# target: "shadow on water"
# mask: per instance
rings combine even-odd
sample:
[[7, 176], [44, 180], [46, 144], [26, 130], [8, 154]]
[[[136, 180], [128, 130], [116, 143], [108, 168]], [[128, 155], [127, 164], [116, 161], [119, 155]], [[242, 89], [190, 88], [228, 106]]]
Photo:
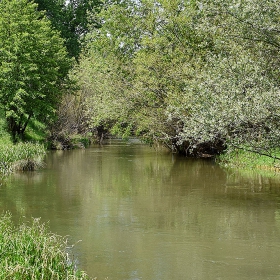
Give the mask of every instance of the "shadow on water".
[[61, 235], [69, 235], [70, 241], [74, 243], [82, 239], [74, 248], [74, 253], [78, 260], [78, 265], [93, 277], [115, 279], [249, 279], [277, 279], [280, 273], [278, 259], [280, 258], [279, 243], [280, 238], [279, 177], [264, 177], [254, 173], [245, 177], [236, 171], [226, 171], [210, 160], [196, 160], [177, 157], [165, 151], [157, 151], [144, 145], [117, 141], [102, 147], [96, 146], [83, 150], [49, 152], [46, 158], [46, 168], [40, 171], [14, 174], [0, 184], [0, 210], [13, 212], [15, 219], [21, 215], [28, 217], [42, 217], [42, 221], [49, 221], [51, 230]]

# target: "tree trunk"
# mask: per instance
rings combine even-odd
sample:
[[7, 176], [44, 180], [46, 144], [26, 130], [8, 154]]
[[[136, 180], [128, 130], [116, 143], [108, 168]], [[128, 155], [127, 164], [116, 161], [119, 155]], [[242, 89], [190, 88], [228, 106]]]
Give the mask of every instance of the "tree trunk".
[[8, 128], [11, 133], [13, 141], [16, 142], [16, 137], [18, 129], [17, 126], [15, 119], [13, 117], [9, 117], [8, 119], [7, 117]]
[[19, 123], [14, 119], [16, 118], [10, 117], [7, 119], [9, 131], [11, 132], [12, 138], [14, 142], [16, 142], [20, 139], [22, 140], [27, 126], [30, 119], [32, 115], [29, 115], [27, 119], [22, 126], [21, 122]]

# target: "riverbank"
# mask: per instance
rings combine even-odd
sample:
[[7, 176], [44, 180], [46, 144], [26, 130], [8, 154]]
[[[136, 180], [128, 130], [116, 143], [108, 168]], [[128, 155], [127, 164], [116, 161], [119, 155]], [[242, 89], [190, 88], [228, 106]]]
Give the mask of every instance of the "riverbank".
[[228, 152], [218, 157], [218, 163], [225, 167], [242, 169], [245, 170], [255, 170], [275, 172], [280, 172], [280, 153], [276, 151], [271, 152], [266, 154], [259, 154], [244, 150], [233, 150], [235, 151]]
[[19, 143], [15, 145], [11, 143], [7, 142], [5, 144], [0, 142], [0, 173], [5, 174], [10, 173], [17, 170], [20, 171], [34, 170], [39, 168], [43, 166], [43, 161], [46, 151], [43, 145], [38, 143], [29, 143], [31, 142], [23, 143]]
[[63, 149], [84, 148], [88, 146], [91, 140], [87, 137], [80, 135], [71, 135], [62, 137], [59, 139], [53, 139], [47, 135], [49, 135], [48, 131], [45, 125], [40, 122], [35, 120], [31, 121], [24, 136], [24, 141], [19, 141], [16, 143], [12, 142], [11, 136], [8, 132], [6, 121], [3, 114], [0, 110], [0, 175], [8, 174], [17, 171], [33, 170], [41, 168], [44, 164], [43, 160], [47, 150], [50, 149]]
[[40, 222], [39, 219], [35, 219], [30, 223], [23, 222], [17, 226], [13, 225], [11, 214], [5, 214], [0, 217], [0, 246], [1, 250], [0, 267], [0, 279], [14, 279], [12, 280], [28, 279], [32, 280], [39, 279], [79, 279], [81, 280], [90, 278], [83, 272], [75, 269], [75, 265], [67, 252], [67, 240], [53, 233], [49, 233], [46, 225]]

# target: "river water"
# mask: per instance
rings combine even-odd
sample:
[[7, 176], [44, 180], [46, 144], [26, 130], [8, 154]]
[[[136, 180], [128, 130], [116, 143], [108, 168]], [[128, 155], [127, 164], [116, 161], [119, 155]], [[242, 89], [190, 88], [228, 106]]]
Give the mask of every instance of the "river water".
[[0, 211], [11, 211], [15, 219], [20, 216], [33, 217], [40, 217], [43, 222], [49, 222], [50, 230], [62, 236], [68, 235], [69, 242], [75, 245], [72, 251], [78, 267], [100, 280], [131, 280], [142, 279], [146, 280], [195, 279], [201, 280], [236, 279], [280, 279], [280, 179], [276, 176], [266, 178], [259, 175], [249, 174], [242, 175], [235, 171], [226, 171], [210, 160], [193, 160], [175, 156], [165, 151], [157, 151], [150, 147], [130, 142], [113, 141], [110, 145], [96, 146], [82, 150], [48, 152], [46, 159], [46, 167], [41, 171], [14, 174], [0, 185]]

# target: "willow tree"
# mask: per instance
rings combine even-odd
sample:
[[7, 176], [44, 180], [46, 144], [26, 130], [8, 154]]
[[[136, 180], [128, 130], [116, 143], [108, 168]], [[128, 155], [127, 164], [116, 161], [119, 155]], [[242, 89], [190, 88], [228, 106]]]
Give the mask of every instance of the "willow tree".
[[60, 37], [58, 32], [52, 29], [50, 21], [45, 17], [44, 13], [37, 11], [37, 4], [27, 0], [1, 0], [0, 6], [0, 105], [4, 111], [10, 132], [12, 133], [13, 138], [22, 137], [30, 119], [35, 118], [43, 122], [46, 122], [54, 118], [56, 107], [60, 99], [64, 89], [68, 81], [68, 72], [71, 66], [71, 62], [68, 57], [63, 41]]
[[230, 150], [235, 149], [243, 149], [272, 156], [275, 149], [279, 147], [280, 132], [279, 125], [279, 99], [280, 95], [279, 84], [279, 22], [279, 3], [274, 1], [247, 0], [243, 1], [221, 1], [210, 2], [206, 1], [201, 2], [201, 16], [200, 28], [207, 29], [214, 35], [214, 52], [207, 51], [201, 71], [197, 71], [193, 82], [188, 79], [188, 87], [180, 105], [175, 107], [169, 107], [169, 116], [178, 118], [183, 125], [177, 143], [190, 151], [195, 149], [209, 147], [208, 151], [214, 150], [221, 143]]

